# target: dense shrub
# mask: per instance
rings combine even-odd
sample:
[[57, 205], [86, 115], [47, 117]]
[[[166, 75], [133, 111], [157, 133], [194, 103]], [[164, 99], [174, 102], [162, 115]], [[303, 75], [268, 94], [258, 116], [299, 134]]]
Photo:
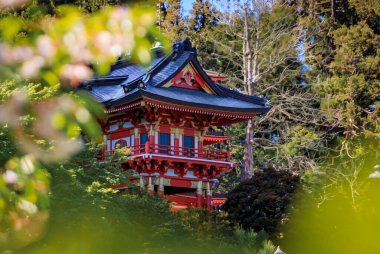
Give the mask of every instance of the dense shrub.
[[285, 213], [298, 185], [301, 182], [299, 176], [287, 171], [278, 171], [272, 168], [255, 171], [253, 176], [250, 180], [243, 182], [236, 188], [228, 194], [228, 199], [223, 208], [228, 214], [229, 219], [233, 222], [238, 224], [246, 230], [252, 229], [257, 232], [264, 230], [268, 233], [274, 233], [280, 223], [285, 217]]

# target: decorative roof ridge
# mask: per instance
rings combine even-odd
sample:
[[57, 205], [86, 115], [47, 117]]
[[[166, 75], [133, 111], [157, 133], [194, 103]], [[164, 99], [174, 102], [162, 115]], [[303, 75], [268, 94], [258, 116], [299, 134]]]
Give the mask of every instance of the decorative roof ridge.
[[142, 75], [131, 81], [127, 84], [122, 84], [119, 86], [123, 87], [124, 91], [127, 92], [137, 87], [138, 84], [142, 82], [143, 84], [143, 86], [141, 88], [145, 87], [145, 85], [150, 85], [149, 82], [151, 78], [157, 71], [158, 70], [162, 68], [162, 66], [165, 66], [165, 63], [171, 60], [173, 53], [171, 52], [166, 56], [159, 62], [155, 65], [150, 68], [148, 68], [146, 72]]
[[[149, 82], [152, 76], [156, 74], [160, 69], [165, 66], [165, 63], [170, 62], [168, 61], [174, 60], [185, 51], [189, 51], [196, 54], [196, 49], [192, 45], [188, 38], [182, 41], [174, 44], [173, 43], [172, 50], [172, 51], [166, 55], [163, 59], [156, 64], [150, 68], [147, 69], [146, 73], [125, 85], [122, 85], [123, 89], [126, 86], [130, 86], [140, 81], [144, 82], [144, 85], [150, 85]], [[152, 50], [156, 50], [157, 51], [162, 52], [163, 47], [153, 47]]]
[[174, 59], [175, 59], [185, 51], [193, 53], [195, 55], [197, 55], [197, 52], [195, 47], [193, 47], [191, 42], [187, 37], [186, 39], [180, 42], [175, 43], [172, 48], [173, 50], [174, 55]]
[[161, 68], [166, 65], [164, 64], [172, 60], [174, 55], [173, 51], [171, 52], [161, 60], [161, 61], [151, 68], [148, 69], [145, 75], [142, 76], [149, 75], [149, 77], [150, 77], [157, 73], [157, 71], [161, 69]]
[[[120, 84], [123, 88], [135, 85], [144, 79], [146, 79], [145, 82], [143, 83], [149, 83], [149, 79], [161, 69], [169, 61], [174, 60], [180, 55], [185, 52], [191, 52], [196, 54], [196, 49], [192, 45], [189, 39], [182, 40], [184, 41], [173, 44], [171, 53], [169, 53], [161, 60], [157, 63], [149, 68], [147, 68], [144, 74], [134, 79], [129, 81], [128, 84]], [[99, 77], [88, 80], [84, 82], [80, 87], [89, 90], [93, 85], [100, 86], [105, 85], [109, 85], [108, 82], [120, 81], [124, 81], [128, 79], [129, 75], [124, 76], [106, 77]], [[130, 54], [126, 57], [118, 60], [115, 64], [111, 66], [111, 70], [113, 70], [124, 67], [137, 64], [132, 62], [128, 62], [130, 59]], [[151, 50], [155, 52], [157, 57], [161, 53], [165, 53], [162, 46], [159, 47], [155, 46]], [[103, 81], [105, 83], [99, 83]], [[145, 78], [148, 76], [148, 79]], [[133, 89], [127, 89], [132, 90]]]

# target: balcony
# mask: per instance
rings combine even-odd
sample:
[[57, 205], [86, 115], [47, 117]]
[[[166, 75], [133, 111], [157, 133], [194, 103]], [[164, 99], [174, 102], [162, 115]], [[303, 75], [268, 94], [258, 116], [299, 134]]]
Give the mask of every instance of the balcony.
[[[223, 151], [215, 149], [206, 149], [190, 148], [174, 146], [167, 145], [163, 145], [155, 144], [153, 145], [146, 141], [145, 145], [134, 146], [125, 148], [128, 149], [128, 157], [132, 158], [139, 157], [143, 157], [147, 155], [152, 156], [163, 157], [175, 159], [179, 159], [199, 161], [207, 161], [228, 162], [230, 165], [230, 151]], [[108, 156], [112, 156], [116, 150], [112, 150], [110, 151], [102, 151], [102, 161]]]

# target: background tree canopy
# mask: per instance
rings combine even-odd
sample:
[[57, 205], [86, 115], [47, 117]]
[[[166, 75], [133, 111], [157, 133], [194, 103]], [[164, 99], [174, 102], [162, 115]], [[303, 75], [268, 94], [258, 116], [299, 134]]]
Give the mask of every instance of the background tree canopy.
[[[221, 1], [195, 0], [189, 12], [183, 12], [183, 1], [144, 1], [131, 8], [116, 7], [129, 1], [100, 0], [84, 1], [0, 1], [0, 150], [0, 250], [18, 249], [35, 242], [26, 252], [63, 250], [69, 252], [101, 252], [105, 250], [125, 251], [120, 242], [127, 242], [131, 250], [151, 252], [218, 252], [273, 253], [273, 246], [260, 234], [232, 229], [240, 224], [247, 230], [266, 230], [274, 241], [282, 233], [298, 240], [296, 232], [280, 224], [286, 222], [303, 232], [326, 232], [320, 227], [304, 227], [303, 222], [312, 218], [321, 221], [313, 212], [322, 209], [326, 219], [322, 224], [334, 222], [328, 216], [336, 207], [328, 201], [343, 197], [345, 210], [360, 225], [361, 218], [367, 217], [376, 221], [377, 206], [370, 206], [379, 188], [367, 184], [367, 177], [378, 157], [380, 121], [380, 3], [376, 0], [331, 0]], [[120, 171], [117, 163], [97, 164], [94, 159], [100, 132], [95, 119], [102, 117], [103, 109], [84, 95], [72, 92], [79, 83], [95, 74], [107, 73], [112, 63], [122, 56], [147, 66], [152, 58], [150, 49], [157, 40], [167, 46], [187, 37], [192, 41], [205, 68], [227, 74], [224, 85], [246, 93], [268, 97], [273, 108], [266, 116], [260, 116], [246, 124], [238, 124], [221, 130], [233, 136], [224, 146], [230, 148], [237, 169], [223, 177], [218, 192], [230, 192], [225, 209], [229, 214], [205, 215], [198, 211], [188, 211], [178, 217], [168, 212], [168, 205], [160, 199], [150, 198], [134, 189], [129, 193], [116, 193], [108, 186], [126, 181], [128, 176]], [[301, 196], [313, 202], [290, 205], [297, 185], [302, 189]], [[376, 231], [367, 220], [360, 230], [362, 237]], [[337, 234], [345, 238], [343, 231], [352, 232], [340, 224], [336, 224]], [[36, 242], [47, 224], [48, 235]], [[290, 238], [283, 241], [295, 254]], [[367, 244], [368, 250], [378, 252], [377, 245]], [[324, 252], [339, 253], [331, 244]], [[241, 178], [250, 178], [253, 173], [252, 180], [241, 183]], [[311, 246], [319, 246], [311, 241], [303, 241]], [[70, 245], [63, 241], [70, 234]], [[187, 245], [188, 238], [197, 244]], [[359, 236], [360, 245], [367, 240]], [[305, 218], [299, 211], [307, 211]], [[51, 215], [50, 225], [46, 223]]]

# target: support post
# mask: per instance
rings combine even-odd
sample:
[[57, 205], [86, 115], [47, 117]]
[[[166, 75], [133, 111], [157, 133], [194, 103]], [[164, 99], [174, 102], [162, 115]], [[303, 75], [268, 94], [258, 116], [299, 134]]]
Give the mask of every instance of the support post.
[[152, 184], [152, 180], [151, 176], [149, 176], [148, 181], [148, 195], [153, 195], [154, 193], [154, 185]]
[[144, 187], [144, 185], [143, 176], [140, 175], [139, 184], [139, 186], [142, 190]]
[[136, 127], [134, 129], [134, 147], [132, 148], [133, 154], [139, 154], [141, 153], [140, 140], [140, 129]]
[[197, 192], [197, 206], [198, 208], [202, 208], [202, 181], [200, 181], [202, 180], [198, 181]]
[[145, 151], [148, 155], [150, 152], [150, 143], [148, 140], [145, 144]]
[[155, 130], [154, 132], [153, 127], [151, 124], [150, 129], [148, 133], [149, 133], [148, 140], [149, 144], [153, 146], [153, 148], [156, 144], [155, 143]]
[[179, 142], [180, 135], [180, 131], [179, 128], [175, 128], [174, 131], [174, 145], [175, 149], [174, 153], [175, 155], [179, 155], [179, 151], [180, 147], [179, 149], [180, 143], [179, 144], [180, 140]]
[[158, 194], [160, 195], [164, 195], [164, 179], [165, 178], [161, 177], [159, 179]]
[[207, 209], [208, 210], [210, 211], [212, 208], [211, 204], [212, 198], [212, 191], [210, 187], [210, 182], [207, 182], [207, 189], [206, 193]]

